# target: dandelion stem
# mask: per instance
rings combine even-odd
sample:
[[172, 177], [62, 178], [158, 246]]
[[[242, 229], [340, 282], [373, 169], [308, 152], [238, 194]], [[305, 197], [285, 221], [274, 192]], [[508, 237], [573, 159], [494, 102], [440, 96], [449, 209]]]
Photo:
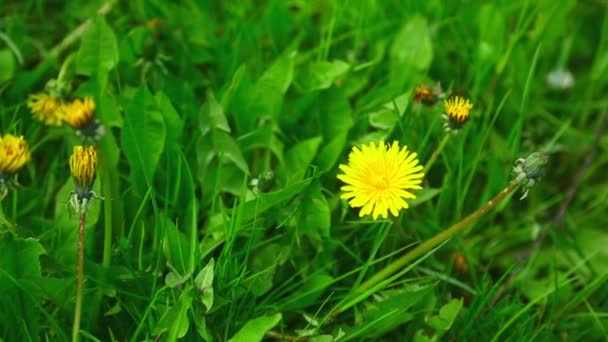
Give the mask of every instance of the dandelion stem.
[[452, 134], [450, 133], [446, 133], [443, 139], [434, 151], [424, 167], [424, 173], [426, 174], [430, 169], [437, 159], [443, 149], [449, 140], [449, 139]]
[[84, 244], [85, 224], [86, 214], [83, 210], [80, 214], [78, 243], [77, 272], [76, 295], [76, 301], [75, 305], [73, 326], [72, 335], [72, 342], [77, 342], [79, 339], [80, 324], [82, 311], [83, 287], [84, 277]]
[[508, 186], [483, 206], [459, 222], [455, 224], [422, 243], [388, 265], [359, 286], [354, 292], [355, 295], [360, 295], [366, 291], [377, 285], [416, 259], [464, 230], [469, 225], [487, 213], [518, 187], [518, 183], [511, 182]]

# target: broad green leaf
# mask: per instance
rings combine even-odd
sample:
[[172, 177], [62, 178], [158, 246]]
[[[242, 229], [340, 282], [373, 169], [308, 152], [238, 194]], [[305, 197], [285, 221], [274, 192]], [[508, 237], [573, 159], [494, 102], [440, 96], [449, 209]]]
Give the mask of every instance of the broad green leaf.
[[338, 135], [348, 132], [353, 125], [352, 109], [344, 90], [333, 88], [324, 92], [319, 98], [323, 106], [319, 114], [319, 126], [325, 140], [329, 140], [332, 139]]
[[340, 158], [344, 150], [346, 143], [348, 137], [347, 132], [337, 135], [327, 143], [323, 145], [316, 158], [316, 164], [320, 169], [321, 171], [326, 172], [332, 169]]
[[278, 113], [283, 101], [283, 98], [293, 79], [294, 65], [294, 60], [293, 56], [286, 55], [282, 55], [271, 65], [257, 81], [254, 88], [251, 99], [252, 111], [258, 117], [273, 117]]
[[12, 52], [8, 49], [2, 49], [0, 52], [0, 84], [1, 84], [12, 79], [14, 74], [15, 68], [15, 60]]
[[168, 96], [162, 92], [160, 92], [155, 95], [156, 102], [159, 109], [162, 114], [165, 121], [165, 125], [167, 129], [167, 143], [178, 143], [181, 141], [184, 125], [183, 119], [182, 119], [173, 106]]
[[380, 129], [389, 130], [393, 128], [399, 119], [398, 115], [392, 110], [383, 109], [369, 114], [369, 121], [371, 126]]
[[407, 80], [412, 76], [411, 72], [418, 72], [427, 70], [432, 62], [433, 54], [433, 47], [426, 18], [418, 15], [408, 19], [395, 38], [390, 50], [390, 78], [392, 84], [400, 84]]
[[131, 174], [136, 190], [141, 194], [145, 193], [146, 189], [152, 185], [153, 180], [160, 157], [165, 145], [166, 133], [166, 129], [165, 122], [154, 98], [145, 86], [137, 90], [132, 101], [128, 104], [124, 120], [124, 126], [122, 132], [122, 147], [126, 157], [131, 167]]
[[444, 332], [449, 330], [455, 320], [463, 305], [463, 300], [460, 298], [455, 298], [441, 308], [439, 314], [430, 318], [428, 321], [428, 325], [434, 328], [438, 332]]
[[170, 280], [180, 279], [184, 276], [191, 274], [191, 270], [189, 270], [189, 262], [190, 244], [187, 238], [169, 218], [165, 215], [158, 215], [156, 224], [160, 226], [160, 231], [163, 232], [164, 237], [163, 242], [163, 251], [167, 260], [168, 264], [172, 267], [175, 274]]
[[33, 335], [36, 339], [40, 334], [40, 309], [43, 299], [34, 295], [32, 289], [41, 276], [41, 268], [39, 258], [45, 251], [41, 244], [36, 240], [31, 238], [25, 239], [17, 238], [9, 233], [0, 234], [0, 294], [0, 311], [5, 314], [16, 319], [14, 323], [19, 322], [19, 327], [9, 327], [0, 322], [3, 331], [2, 336], [11, 341], [22, 341], [29, 340]]
[[341, 77], [347, 74], [350, 68], [349, 64], [340, 60], [336, 60], [332, 62], [324, 61], [314, 62], [307, 68], [303, 71], [302, 82], [306, 91], [320, 90], [329, 88]]
[[287, 184], [301, 180], [310, 166], [316, 155], [318, 149], [322, 141], [322, 137], [315, 137], [300, 142], [293, 146], [285, 155], [285, 171], [284, 178]]
[[299, 233], [305, 234], [318, 240], [322, 238], [329, 238], [330, 234], [330, 210], [326, 199], [322, 193], [321, 189], [321, 185], [318, 179], [314, 179], [311, 183], [304, 193], [303, 193], [296, 218], [296, 224]]
[[412, 307], [428, 295], [431, 291], [433, 287], [408, 286], [402, 289], [383, 291], [378, 294], [380, 301], [370, 301], [366, 303], [366, 308], [361, 314], [363, 321], [357, 325], [356, 329], [346, 336], [344, 340], [361, 340], [367, 337], [381, 336], [387, 332], [392, 330], [410, 320], [414, 318], [412, 311]]
[[112, 30], [105, 20], [103, 16], [96, 16], [93, 20], [91, 25], [82, 38], [80, 47], [78, 51], [76, 62], [76, 69], [77, 73], [88, 76], [109, 71], [117, 64], [119, 59], [118, 52], [118, 46], [116, 38]]
[[213, 258], [211, 258], [207, 265], [201, 270], [195, 278], [194, 281], [196, 288], [201, 295], [201, 300], [208, 312], [212, 308], [213, 304], [214, 294], [213, 284], [214, 274], [214, 268], [215, 264]]
[[182, 338], [188, 332], [189, 326], [188, 312], [192, 306], [192, 289], [189, 287], [183, 291], [175, 305], [167, 310], [161, 317], [157, 324], [152, 331], [152, 334], [156, 336], [167, 332], [166, 341], [174, 341], [178, 338]]
[[217, 101], [214, 94], [210, 91], [207, 94], [207, 99], [201, 108], [200, 114], [200, 118], [199, 122], [201, 131], [203, 135], [208, 134], [210, 130], [221, 130], [227, 133], [231, 132], [230, 126], [229, 126], [221, 104]]
[[259, 194], [256, 198], [244, 203], [242, 209], [241, 216], [244, 222], [245, 222], [266, 211], [292, 198], [298, 194], [310, 184], [312, 177], [290, 185], [279, 191]]
[[323, 292], [327, 288], [336, 280], [329, 275], [321, 273], [323, 274], [314, 274], [305, 278], [301, 287], [291, 296], [287, 300], [281, 307], [283, 311], [288, 311], [301, 310], [316, 303]]
[[238, 138], [237, 142], [243, 152], [259, 148], [264, 148], [270, 150], [281, 164], [283, 164], [283, 143], [277, 137], [272, 126], [268, 125], [260, 127], [249, 133]]
[[427, 201], [428, 201], [438, 195], [442, 190], [443, 189], [429, 188], [424, 188], [420, 190], [419, 190], [414, 193], [416, 197], [416, 198], [412, 200], [408, 200], [410, 207], [415, 207]]
[[251, 342], [262, 341], [264, 334], [275, 326], [281, 321], [282, 317], [281, 313], [276, 313], [269, 316], [262, 316], [255, 319], [249, 320], [228, 342]]

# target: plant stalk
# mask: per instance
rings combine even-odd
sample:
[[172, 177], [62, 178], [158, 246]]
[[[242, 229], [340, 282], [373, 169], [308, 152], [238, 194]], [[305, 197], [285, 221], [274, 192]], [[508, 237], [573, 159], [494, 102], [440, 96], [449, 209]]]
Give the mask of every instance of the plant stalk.
[[80, 213], [78, 245], [77, 270], [76, 297], [72, 334], [72, 342], [76, 342], [79, 341], [79, 335], [82, 310], [83, 289], [84, 275], [84, 246], [85, 226], [86, 214], [84, 211]]
[[487, 213], [518, 187], [518, 183], [511, 182], [508, 186], [483, 206], [462, 220], [425, 241], [388, 265], [359, 286], [354, 292], [356, 295], [361, 294], [383, 281], [416, 259], [464, 230], [469, 225]]
[[433, 152], [431, 156], [427, 162], [424, 167], [424, 173], [427, 174], [430, 169], [435, 162], [449, 140], [449, 139], [452, 134], [453, 133], [445, 133], [444, 137], [440, 143], [437, 147]]

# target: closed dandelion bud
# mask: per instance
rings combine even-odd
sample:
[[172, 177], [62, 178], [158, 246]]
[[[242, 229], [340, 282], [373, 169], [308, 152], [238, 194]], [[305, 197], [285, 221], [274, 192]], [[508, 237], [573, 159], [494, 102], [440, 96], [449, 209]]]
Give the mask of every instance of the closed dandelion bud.
[[17, 137], [11, 134], [7, 134], [0, 138], [0, 200], [4, 198], [8, 192], [9, 188], [13, 188], [18, 185], [12, 176], [17, 172], [32, 158], [27, 143], [22, 136]]
[[535, 185], [545, 173], [546, 169], [546, 165], [548, 162], [548, 157], [546, 154], [539, 152], [535, 152], [526, 158], [521, 158], [517, 159], [513, 168], [513, 172], [516, 177], [514, 181], [523, 187], [524, 193], [520, 199], [524, 199], [527, 195], [530, 188]]
[[467, 99], [457, 96], [448, 99], [444, 101], [444, 112], [443, 116], [444, 122], [444, 128], [446, 132], [458, 133], [464, 124], [469, 120], [470, 116], [470, 112], [473, 106], [473, 104]]
[[69, 162], [70, 170], [72, 177], [74, 181], [75, 187], [70, 196], [70, 203], [77, 213], [84, 213], [88, 208], [92, 199], [97, 198], [101, 198], [92, 191], [92, 187], [96, 177], [97, 161], [97, 155], [95, 149], [91, 146], [86, 147], [82, 146], [75, 146]]
[[383, 141], [378, 144], [372, 142], [368, 145], [364, 145], [360, 148], [354, 147], [348, 158], [348, 164], [338, 166], [345, 173], [336, 176], [347, 185], [340, 187], [343, 192], [341, 198], [349, 200], [349, 205], [354, 208], [361, 207], [359, 216], [370, 214], [375, 221], [379, 216], [387, 218], [389, 212], [396, 217], [401, 209], [406, 209], [410, 206], [405, 199], [416, 199], [412, 191], [422, 189], [421, 185], [424, 174], [417, 158], [417, 153], [409, 152], [406, 146], [401, 148], [396, 140], [392, 145], [386, 145]]
[[274, 186], [275, 182], [275, 173], [271, 171], [267, 171], [262, 173], [259, 177], [252, 179], [249, 184], [252, 188], [253, 192], [257, 193], [261, 193], [268, 192]]

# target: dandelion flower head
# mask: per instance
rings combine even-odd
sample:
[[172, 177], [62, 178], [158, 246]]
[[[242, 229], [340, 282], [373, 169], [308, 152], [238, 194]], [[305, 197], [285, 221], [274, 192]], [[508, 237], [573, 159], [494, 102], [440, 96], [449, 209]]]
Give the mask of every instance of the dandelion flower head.
[[448, 99], [444, 101], [444, 113], [451, 121], [456, 123], [461, 124], [465, 123], [469, 118], [470, 112], [473, 106], [473, 104], [467, 99], [457, 96]]
[[76, 99], [69, 103], [64, 105], [62, 109], [63, 113], [63, 120], [69, 125], [74, 128], [79, 129], [86, 127], [94, 119], [95, 111], [95, 100], [91, 97], [86, 97], [82, 99]]
[[30, 95], [27, 105], [30, 109], [34, 118], [39, 121], [51, 126], [61, 126], [63, 122], [62, 119], [62, 110], [63, 103], [59, 98], [45, 93], [37, 93], [39, 94]]
[[9, 175], [17, 172], [32, 158], [27, 143], [22, 136], [17, 137], [11, 134], [7, 134], [0, 138], [0, 172], [5, 175]]
[[410, 191], [421, 189], [422, 178], [424, 177], [423, 168], [419, 163], [416, 153], [408, 151], [406, 146], [400, 148], [397, 140], [390, 146], [382, 142], [377, 144], [372, 142], [368, 145], [364, 145], [360, 148], [354, 147], [349, 156], [347, 165], [338, 165], [344, 173], [337, 177], [346, 184], [340, 188], [344, 192], [340, 197], [349, 200], [349, 205], [354, 208], [362, 207], [358, 216], [371, 214], [374, 220], [380, 217], [387, 218], [389, 212], [396, 217], [401, 209], [406, 209], [410, 206], [405, 200], [417, 197]]
[[70, 158], [69, 163], [71, 174], [75, 181], [76, 185], [81, 187], [90, 188], [94, 181], [95, 180], [97, 164], [97, 155], [95, 149], [91, 146], [86, 147], [82, 146], [74, 146], [73, 153]]

